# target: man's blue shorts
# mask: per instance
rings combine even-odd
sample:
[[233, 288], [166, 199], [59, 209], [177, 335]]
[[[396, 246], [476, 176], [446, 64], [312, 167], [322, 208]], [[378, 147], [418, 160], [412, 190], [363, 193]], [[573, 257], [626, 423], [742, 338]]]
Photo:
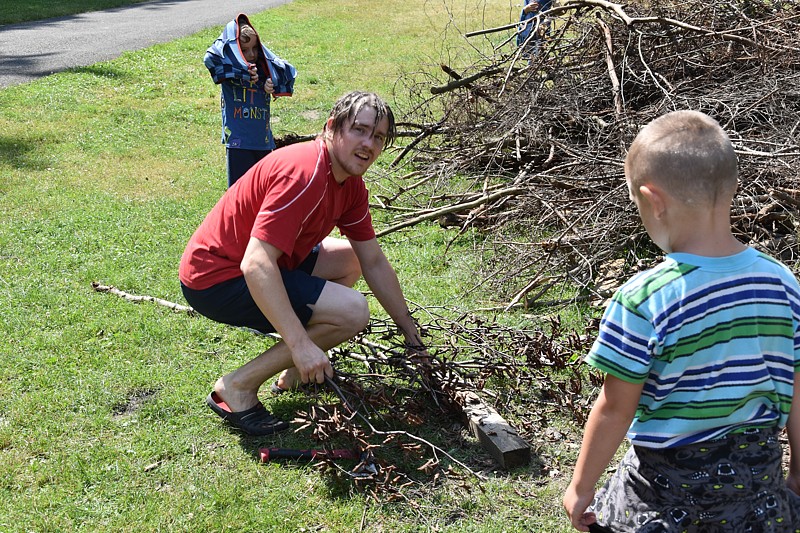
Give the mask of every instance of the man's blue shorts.
[[[253, 299], [243, 276], [225, 281], [206, 289], [196, 290], [187, 287], [181, 282], [181, 287], [186, 301], [200, 314], [212, 320], [235, 326], [251, 328], [263, 333], [275, 332], [275, 328], [266, 318]], [[319, 245], [317, 245], [303, 262], [294, 270], [281, 270], [284, 285], [295, 313], [303, 325], [307, 325], [312, 315], [312, 310], [309, 306], [316, 303], [324, 287], [326, 280], [311, 275], [319, 255]]]

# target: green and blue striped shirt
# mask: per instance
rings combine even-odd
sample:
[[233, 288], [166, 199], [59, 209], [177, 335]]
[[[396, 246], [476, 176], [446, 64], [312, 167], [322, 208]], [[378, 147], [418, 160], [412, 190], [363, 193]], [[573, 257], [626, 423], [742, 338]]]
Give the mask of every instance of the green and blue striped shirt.
[[604, 314], [598, 336], [587, 358], [588, 364], [625, 381], [644, 384], [638, 408], [627, 437], [636, 445], [657, 448], [673, 447], [706, 441], [748, 428], [785, 426], [791, 405], [794, 379], [800, 368], [800, 286], [789, 268], [770, 257], [750, 248], [730, 257], [705, 257], [681, 253], [670, 254], [663, 263], [632, 278], [619, 289]]

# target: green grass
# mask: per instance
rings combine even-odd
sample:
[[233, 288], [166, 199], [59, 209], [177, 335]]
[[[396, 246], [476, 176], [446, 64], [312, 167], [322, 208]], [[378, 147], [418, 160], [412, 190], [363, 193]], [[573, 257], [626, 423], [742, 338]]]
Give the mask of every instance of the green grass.
[[[576, 450], [557, 441], [533, 450], [556, 476], [543, 476], [540, 461], [511, 473], [492, 473], [483, 491], [448, 481], [409, 504], [377, 504], [303, 466], [257, 463], [258, 446], [308, 446], [304, 435], [287, 434], [261, 439], [245, 438], [227, 430], [202, 402], [217, 377], [246, 362], [265, 347], [265, 341], [248, 333], [144, 303], [136, 304], [91, 290], [92, 280], [183, 304], [176, 272], [185, 242], [225, 189], [224, 150], [219, 141], [218, 92], [201, 63], [203, 53], [222, 28], [216, 27], [171, 43], [124, 55], [116, 60], [57, 74], [40, 81], [0, 90], [0, 334], [0, 499], [0, 531], [354, 531], [467, 531], [569, 531], [558, 503]], [[276, 134], [318, 132], [334, 99], [351, 89], [376, 90], [402, 110], [406, 94], [393, 92], [401, 73], [426, 68], [446, 59], [456, 66], [472, 60], [459, 44], [453, 23], [464, 31], [516, 19], [515, 6], [490, 10], [466, 0], [444, 4], [430, 1], [300, 0], [251, 18], [270, 48], [296, 65], [300, 73], [294, 96], [273, 103]], [[482, 296], [468, 293], [476, 245], [468, 234], [442, 253], [451, 236], [432, 224], [387, 236], [381, 243], [394, 263], [410, 299], [425, 305], [475, 304]], [[264, 399], [279, 415], [290, 416], [298, 404], [297, 396]], [[451, 451], [462, 458], [482, 453], [475, 443]]]
[[129, 5], [144, 2], [149, 0], [27, 0], [23, 1], [17, 0], [0, 0], [0, 25], [19, 23], [78, 14], [85, 12], [101, 10]]

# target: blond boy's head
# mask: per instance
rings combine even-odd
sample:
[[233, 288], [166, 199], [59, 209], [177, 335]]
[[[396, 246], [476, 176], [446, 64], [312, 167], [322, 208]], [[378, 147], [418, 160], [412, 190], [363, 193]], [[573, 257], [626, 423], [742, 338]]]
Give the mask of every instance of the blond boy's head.
[[646, 125], [636, 137], [629, 150], [625, 160], [625, 174], [633, 192], [643, 185], [649, 183], [656, 185], [675, 199], [691, 206], [712, 206], [721, 201], [729, 203], [735, 193], [738, 179], [737, 158], [729, 138], [717, 121], [700, 112], [684, 110], [667, 113]]

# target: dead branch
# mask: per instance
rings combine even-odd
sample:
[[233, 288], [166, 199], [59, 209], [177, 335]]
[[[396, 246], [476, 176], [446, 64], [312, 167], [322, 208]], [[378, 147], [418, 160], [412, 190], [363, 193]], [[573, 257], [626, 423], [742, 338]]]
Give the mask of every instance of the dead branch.
[[525, 192], [524, 189], [517, 187], [503, 190], [481, 197], [475, 200], [458, 204], [432, 211], [400, 223], [375, 233], [377, 237], [384, 236], [397, 230], [412, 226], [423, 221], [434, 219], [446, 214], [470, 209], [485, 203], [492, 202], [500, 198], [521, 194]]
[[165, 300], [157, 297], [142, 295], [134, 295], [118, 289], [112, 286], [103, 285], [98, 282], [92, 282], [91, 285], [94, 290], [98, 292], [105, 292], [119, 296], [126, 300], [138, 303], [144, 301], [152, 302], [171, 309], [178, 312], [184, 312], [192, 316], [197, 315], [193, 308]]
[[[768, 42], [757, 43], [751, 39], [736, 34], [725, 32], [719, 32], [690, 24], [671, 18], [658, 16], [642, 17], [632, 17], [625, 12], [625, 5], [603, 0], [568, 0], [562, 5], [548, 10], [546, 16], [553, 17], [569, 12], [595, 7], [611, 12], [624, 22], [626, 26], [650, 24], [668, 25], [705, 35], [712, 35], [728, 41], [733, 41], [753, 47], [761, 46], [776, 51], [781, 50], [781, 47], [776, 47]], [[519, 26], [519, 22], [466, 33], [464, 37], [471, 37], [513, 29]], [[796, 51], [800, 49], [794, 46], [788, 46], [782, 49], [786, 51]]]
[[611, 34], [609, 27], [602, 20], [598, 18], [598, 23], [605, 38], [606, 46], [607, 47], [605, 56], [608, 67], [608, 71], [612, 86], [612, 90], [614, 95], [614, 105], [617, 118], [621, 115], [623, 110], [622, 107], [620, 84], [619, 80], [616, 74], [613, 58], [613, 46]]
[[431, 87], [430, 92], [435, 95], [451, 91], [463, 87], [468, 87], [475, 81], [481, 78], [495, 74], [496, 74], [502, 70], [498, 68], [492, 68], [485, 71], [479, 72], [465, 78], [457, 79], [441, 86]]

